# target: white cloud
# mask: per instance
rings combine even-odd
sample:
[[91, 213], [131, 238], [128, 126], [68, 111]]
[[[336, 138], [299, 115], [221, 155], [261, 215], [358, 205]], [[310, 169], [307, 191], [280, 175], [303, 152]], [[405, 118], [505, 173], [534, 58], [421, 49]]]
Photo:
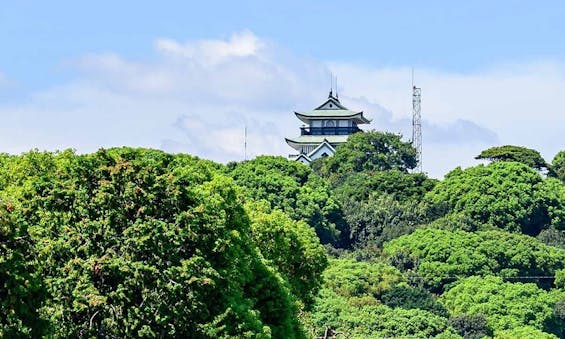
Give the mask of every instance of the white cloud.
[[[371, 128], [402, 133], [409, 138], [411, 101], [410, 69], [373, 69], [352, 64], [332, 63], [300, 57], [271, 42], [244, 31], [224, 40], [208, 40], [181, 42], [162, 38], [155, 42], [156, 61], [148, 62], [129, 60], [113, 53], [86, 55], [75, 63], [78, 73], [74, 81], [31, 94], [28, 102], [17, 105], [0, 105], [0, 150], [18, 153], [36, 147], [43, 149], [75, 148], [82, 152], [89, 152], [101, 147], [128, 145], [162, 148], [173, 152], [186, 152], [217, 161], [242, 160], [244, 151], [244, 125], [248, 128], [248, 157], [263, 154], [285, 155], [294, 151], [284, 143], [284, 137], [295, 136], [301, 123], [292, 114], [292, 110], [310, 110], [324, 100], [328, 90], [330, 69], [339, 76], [341, 101], [349, 108], [364, 110], [374, 119]], [[538, 149], [549, 159], [563, 146], [564, 116], [560, 107], [559, 94], [565, 91], [564, 68], [558, 64], [506, 65], [474, 74], [455, 74], [431, 70], [417, 70], [417, 82], [423, 89], [424, 170], [437, 177], [458, 165], [476, 165], [473, 157], [484, 148], [501, 143], [519, 144]]]
[[168, 56], [175, 58], [188, 59], [196, 61], [203, 65], [212, 66], [227, 61], [233, 58], [254, 57], [259, 55], [260, 50], [264, 48], [266, 44], [255, 35], [249, 31], [245, 31], [232, 35], [228, 41], [214, 40], [202, 40], [194, 42], [193, 41], [182, 44], [170, 39], [158, 39], [155, 44], [158, 51]]

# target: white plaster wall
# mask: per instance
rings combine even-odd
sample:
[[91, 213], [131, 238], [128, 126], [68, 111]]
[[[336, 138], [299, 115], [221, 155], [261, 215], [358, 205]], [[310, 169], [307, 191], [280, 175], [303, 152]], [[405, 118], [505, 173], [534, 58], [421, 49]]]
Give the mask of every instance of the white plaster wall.
[[313, 160], [322, 157], [322, 154], [327, 153], [329, 157], [333, 155], [333, 151], [326, 145], [324, 145], [324, 146], [317, 150], [317, 152], [313, 154], [309, 154], [309, 157]]

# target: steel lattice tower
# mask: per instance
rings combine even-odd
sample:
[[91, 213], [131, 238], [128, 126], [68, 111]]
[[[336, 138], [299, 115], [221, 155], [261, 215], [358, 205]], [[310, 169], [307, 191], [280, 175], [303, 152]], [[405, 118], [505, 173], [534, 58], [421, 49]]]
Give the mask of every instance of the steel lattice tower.
[[412, 134], [412, 145], [416, 150], [417, 154], [417, 164], [413, 171], [416, 173], [422, 173], [422, 135], [421, 112], [421, 89], [413, 85], [413, 95], [412, 102], [413, 112], [412, 125], [413, 129]]

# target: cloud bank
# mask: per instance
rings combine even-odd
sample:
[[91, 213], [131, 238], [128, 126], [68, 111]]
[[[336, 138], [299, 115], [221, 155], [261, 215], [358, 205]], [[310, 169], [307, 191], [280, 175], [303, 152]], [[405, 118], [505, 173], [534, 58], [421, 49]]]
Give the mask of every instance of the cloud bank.
[[[34, 148], [49, 149], [75, 148], [80, 152], [92, 152], [99, 148], [124, 145], [160, 148], [172, 152], [185, 152], [218, 161], [242, 160], [244, 156], [244, 127], [248, 130], [247, 151], [248, 157], [264, 154], [286, 155], [294, 151], [284, 143], [284, 138], [297, 135], [300, 124], [291, 111], [310, 110], [326, 99], [330, 73], [339, 74], [340, 100], [352, 110], [364, 110], [373, 121], [369, 128], [400, 133], [408, 139], [411, 133], [411, 81], [409, 68], [381, 69], [329, 60], [316, 60], [296, 55], [268, 39], [261, 38], [249, 31], [242, 31], [222, 40], [178, 41], [162, 38], [154, 42], [155, 57], [150, 61], [130, 60], [114, 53], [90, 54], [72, 63], [77, 75], [74, 80], [30, 94], [25, 102], [0, 106], [0, 151], [18, 153]], [[473, 157], [486, 147], [501, 144], [517, 144], [539, 149], [548, 160], [564, 146], [565, 116], [560, 105], [560, 94], [565, 92], [565, 67], [557, 63], [538, 63], [526, 65], [504, 65], [472, 74], [455, 74], [432, 70], [416, 70], [417, 85], [423, 87], [424, 170], [433, 176], [440, 177], [455, 166], [477, 164]]]

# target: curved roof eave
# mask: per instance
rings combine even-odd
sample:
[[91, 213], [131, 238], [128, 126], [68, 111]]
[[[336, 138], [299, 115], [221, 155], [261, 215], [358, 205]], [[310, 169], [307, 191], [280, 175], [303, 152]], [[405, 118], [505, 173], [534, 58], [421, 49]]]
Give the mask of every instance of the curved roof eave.
[[358, 123], [364, 124], [368, 124], [372, 121], [364, 117], [362, 111], [349, 115], [343, 115], [339, 116], [333, 115], [318, 115], [314, 116], [301, 113], [294, 111], [296, 117], [305, 123], [310, 123], [308, 122], [314, 120], [333, 119], [337, 119], [341, 118], [346, 119], [354, 119]]
[[291, 147], [297, 150], [299, 150], [300, 147], [300, 143], [298, 143], [295, 141], [291, 139], [287, 138], [285, 138], [286, 143]]

